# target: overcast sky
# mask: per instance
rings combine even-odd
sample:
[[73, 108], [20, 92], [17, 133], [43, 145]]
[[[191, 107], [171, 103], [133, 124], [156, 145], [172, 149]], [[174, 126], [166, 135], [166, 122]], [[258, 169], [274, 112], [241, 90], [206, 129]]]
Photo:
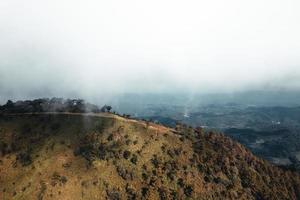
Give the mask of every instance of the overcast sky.
[[190, 91], [194, 93], [215, 91], [216, 92], [249, 90], [254, 89], [300, 89], [300, 0], [253, 0], [249, 1], [233, 0], [213, 0], [209, 1], [191, 0], [153, 0], [149, 1], [115, 0], [51, 0], [47, 1], [35, 0], [1, 0], [0, 5], [0, 95], [2, 99], [10, 97], [19, 98], [50, 96], [88, 97], [131, 92], [165, 92]]

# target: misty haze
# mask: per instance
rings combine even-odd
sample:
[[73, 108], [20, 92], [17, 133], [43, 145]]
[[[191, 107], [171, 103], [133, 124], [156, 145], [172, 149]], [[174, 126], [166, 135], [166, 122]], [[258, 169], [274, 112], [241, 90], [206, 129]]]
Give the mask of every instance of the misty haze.
[[190, 1], [173, 0], [157, 1], [116, 0], [108, 1], [95, 0], [83, 1], [58, 0], [46, 1], [30, 0], [24, 1], [11, 0], [0, 2], [0, 199], [6, 200], [15, 199], [239, 199], [300, 199], [300, 13], [300, 2], [295, 0], [240, 1], [236, 0]]

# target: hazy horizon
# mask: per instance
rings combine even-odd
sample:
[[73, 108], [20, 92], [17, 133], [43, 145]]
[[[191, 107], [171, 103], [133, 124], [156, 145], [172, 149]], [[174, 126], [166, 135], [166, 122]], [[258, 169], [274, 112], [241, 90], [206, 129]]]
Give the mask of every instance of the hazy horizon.
[[77, 2], [66, 0], [41, 2], [37, 0], [23, 1], [11, 0], [0, 2], [0, 103], [9, 98], [20, 99], [59, 96], [57, 97], [84, 98], [90, 100], [113, 97], [128, 93], [147, 94], [161, 94], [165, 93], [174, 94], [187, 93], [191, 95], [205, 93], [224, 93], [233, 94], [237, 92], [259, 91], [300, 92], [300, 25], [300, 2], [295, 0], [260, 1], [256, 0], [248, 2], [233, 0], [226, 1], [216, 0], [207, 2], [191, 1], [108, 1], [93, 1]]

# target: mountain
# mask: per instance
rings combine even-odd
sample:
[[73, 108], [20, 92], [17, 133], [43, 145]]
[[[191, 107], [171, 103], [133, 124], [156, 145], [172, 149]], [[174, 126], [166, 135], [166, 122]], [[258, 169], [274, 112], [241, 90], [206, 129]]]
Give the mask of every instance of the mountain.
[[255, 156], [240, 144], [221, 134], [215, 133], [204, 133], [203, 129], [196, 129], [180, 124], [174, 129], [148, 122], [125, 118], [109, 113], [63, 113], [28, 113], [4, 114], [0, 115], [0, 198], [4, 200], [9, 199], [151, 199], [300, 199], [300, 176], [295, 173], [278, 168]]
[[[141, 102], [136, 103], [132, 97], [132, 106], [127, 107], [128, 104], [123, 105], [131, 115], [143, 119], [151, 120], [174, 128], [178, 121], [194, 127], [199, 126], [205, 127], [208, 130], [216, 130], [222, 132], [241, 143], [252, 151], [256, 155], [265, 159], [274, 164], [300, 171], [300, 107], [296, 106], [290, 107], [289, 105], [275, 106], [263, 106], [233, 103], [211, 104], [196, 106], [198, 104], [193, 104], [189, 106], [183, 103], [179, 104], [175, 104], [171, 101], [163, 104], [151, 104], [140, 106]], [[137, 109], [133, 109], [133, 105], [137, 105]]]

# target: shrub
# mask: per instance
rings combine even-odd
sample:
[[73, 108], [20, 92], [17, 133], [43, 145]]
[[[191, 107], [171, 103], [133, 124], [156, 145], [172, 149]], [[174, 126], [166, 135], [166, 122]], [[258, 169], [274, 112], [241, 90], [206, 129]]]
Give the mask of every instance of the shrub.
[[18, 160], [22, 165], [23, 166], [27, 166], [31, 164], [32, 163], [32, 159], [29, 153], [27, 152], [22, 152], [18, 154], [16, 158], [16, 160]]
[[171, 158], [174, 158], [175, 157], [175, 153], [171, 150], [169, 149], [168, 148], [167, 153]]
[[184, 187], [184, 183], [182, 178], [179, 178], [177, 182], [177, 183], [180, 187]]
[[178, 195], [176, 191], [174, 190], [172, 190], [170, 194], [172, 200], [177, 200], [178, 199]]
[[119, 173], [119, 177], [120, 176], [125, 180], [132, 180], [133, 178], [133, 174], [126, 169], [123, 168], [119, 166], [116, 168], [118, 175]]
[[142, 173], [142, 176], [143, 180], [147, 181], [148, 179], [148, 175], [146, 173]]
[[126, 186], [127, 199], [130, 200], [135, 200], [137, 197], [136, 192], [133, 188], [129, 187], [128, 183]]
[[0, 141], [0, 151], [2, 155], [5, 155], [7, 152], [7, 147], [9, 146], [5, 143], [6, 142]]
[[146, 197], [147, 194], [149, 189], [147, 187], [143, 187], [141, 190], [142, 196], [145, 197]]
[[158, 190], [160, 199], [162, 200], [166, 200], [167, 198], [167, 192], [163, 189], [159, 188]]
[[136, 164], [138, 159], [136, 154], [133, 154], [133, 155], [130, 161], [134, 164]]
[[108, 141], [112, 141], [113, 139], [113, 134], [110, 134], [107, 139]]
[[175, 177], [175, 173], [172, 171], [167, 173], [167, 177], [172, 181], [173, 181]]
[[181, 154], [182, 150], [181, 148], [176, 148], [175, 150], [174, 148], [174, 153], [178, 156]]
[[159, 164], [159, 161], [156, 155], [154, 155], [152, 159], [151, 160], [151, 161], [155, 168], [158, 168]]
[[40, 184], [40, 192], [39, 190], [38, 194], [37, 198], [38, 196], [38, 200], [42, 200], [47, 189], [46, 183], [43, 181], [41, 181]]
[[125, 141], [126, 145], [130, 145], [131, 141], [132, 140], [128, 139]]
[[57, 172], [54, 172], [51, 178], [52, 182], [51, 180], [51, 185], [54, 186], [59, 183], [60, 184], [65, 184], [67, 182], [67, 178], [64, 176], [59, 175]]
[[102, 143], [98, 148], [98, 155], [99, 159], [104, 160], [106, 156], [107, 152], [104, 145]]
[[130, 157], [131, 153], [130, 151], [125, 150], [123, 154], [123, 156], [126, 160], [127, 159]]
[[191, 197], [193, 192], [193, 188], [189, 185], [184, 188], [184, 193], [187, 197]]
[[120, 196], [119, 192], [116, 190], [114, 189], [110, 191], [108, 190], [106, 190], [107, 196], [109, 200], [120, 200], [121, 199]]
[[63, 163], [62, 166], [63, 168], [67, 168], [66, 169], [71, 167], [72, 163], [73, 162], [66, 162], [68, 163]]

